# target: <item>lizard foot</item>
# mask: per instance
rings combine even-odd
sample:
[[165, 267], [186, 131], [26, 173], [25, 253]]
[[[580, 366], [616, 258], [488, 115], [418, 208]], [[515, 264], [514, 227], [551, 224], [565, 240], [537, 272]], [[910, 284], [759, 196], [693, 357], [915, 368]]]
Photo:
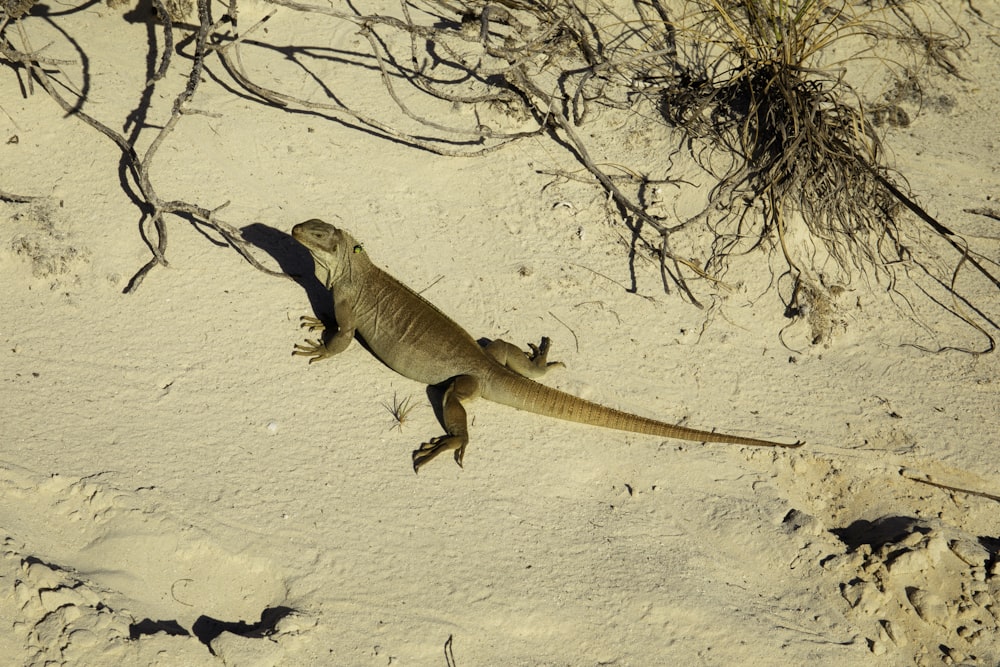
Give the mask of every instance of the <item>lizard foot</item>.
[[325, 330], [326, 327], [322, 320], [318, 318], [310, 316], [300, 316], [300, 327], [306, 329], [310, 332], [321, 331]]
[[539, 346], [529, 343], [528, 345], [532, 352], [528, 357], [529, 361], [536, 366], [542, 369], [546, 369], [553, 366], [565, 367], [564, 363], [559, 361], [553, 362], [548, 362], [547, 357], [550, 347], [551, 342], [549, 337], [542, 337]]
[[563, 362], [548, 362], [547, 358], [550, 344], [550, 338], [543, 337], [539, 345], [529, 344], [530, 351], [526, 352], [517, 346], [500, 339], [494, 340], [486, 346], [485, 351], [500, 364], [524, 377], [533, 378], [538, 378], [553, 366], [564, 366]]
[[451, 435], [445, 435], [433, 438], [429, 441], [421, 444], [418, 449], [413, 451], [412, 456], [414, 472], [419, 472], [420, 468], [439, 454], [446, 451], [454, 450], [454, 457], [457, 464], [462, 467], [465, 448], [468, 442], [467, 438]]
[[[308, 339], [303, 343], [294, 345], [293, 355], [313, 357], [309, 361], [310, 364], [314, 362], [325, 358], [329, 355], [325, 346], [321, 340]], [[306, 329], [310, 332], [325, 331], [325, 324], [318, 318], [310, 316], [300, 316], [300, 327]]]
[[311, 357], [308, 363], [312, 363], [326, 358], [331, 356], [325, 344], [319, 340], [311, 340], [307, 339], [304, 343], [294, 344], [293, 355]]

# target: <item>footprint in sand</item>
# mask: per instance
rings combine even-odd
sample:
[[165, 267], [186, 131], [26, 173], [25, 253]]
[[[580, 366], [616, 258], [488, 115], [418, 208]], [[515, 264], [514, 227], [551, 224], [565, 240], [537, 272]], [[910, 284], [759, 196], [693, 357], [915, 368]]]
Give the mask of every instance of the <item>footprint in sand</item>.
[[276, 568], [263, 559], [227, 551], [196, 529], [142, 508], [139, 494], [114, 489], [92, 480], [41, 476], [0, 461], [0, 632], [3, 655], [23, 657], [23, 665], [76, 664], [203, 664], [210, 653], [230, 664], [283, 664], [285, 656], [281, 639], [306, 632], [315, 624], [286, 605], [286, 586]]
[[829, 594], [841, 596], [845, 616], [874, 655], [902, 658], [908, 664], [930, 666], [963, 664], [996, 667], [1000, 662], [1000, 541], [997, 535], [997, 496], [989, 492], [989, 483], [969, 473], [925, 461], [921, 468], [935, 473], [933, 478], [912, 472], [891, 454], [870, 451], [832, 458], [805, 454], [786, 459], [787, 469], [774, 473], [797, 507], [786, 515], [785, 524], [811, 527], [813, 561], [829, 575]]
[[890, 515], [873, 521], [859, 520], [836, 532], [848, 548], [847, 552], [824, 563], [824, 567], [841, 578], [840, 591], [860, 628], [868, 628], [867, 643], [874, 654], [882, 655], [892, 648], [910, 651], [918, 665], [967, 664], [996, 665], [1000, 659], [1000, 647], [996, 639], [1000, 631], [1000, 561], [997, 557], [1000, 545], [995, 539], [975, 536], [940, 521]]

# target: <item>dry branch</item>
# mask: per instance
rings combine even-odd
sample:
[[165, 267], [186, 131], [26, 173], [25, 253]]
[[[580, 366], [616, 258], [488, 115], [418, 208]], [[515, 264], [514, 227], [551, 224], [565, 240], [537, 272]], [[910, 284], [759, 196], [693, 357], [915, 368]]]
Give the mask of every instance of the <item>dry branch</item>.
[[[219, 27], [210, 20], [209, 0], [198, 0], [198, 23], [195, 54], [185, 88], [175, 99], [170, 115], [141, 157], [135, 149], [135, 143], [81, 109], [83, 98], [72, 103], [64, 97], [50, 74], [62, 74], [60, 67], [71, 63], [40, 58], [31, 46], [28, 36], [20, 20], [15, 20], [23, 49], [14, 49], [0, 29], [0, 56], [24, 66], [32, 79], [38, 82], [49, 96], [69, 115], [75, 117], [107, 137], [118, 146], [137, 189], [143, 213], [140, 225], [142, 237], [154, 256], [132, 276], [124, 290], [125, 294], [134, 292], [148, 273], [158, 265], [166, 266], [167, 232], [166, 215], [185, 215], [214, 229], [243, 257], [254, 267], [270, 275], [286, 277], [283, 273], [267, 269], [254, 258], [240, 231], [233, 226], [218, 219], [215, 214], [228, 203], [211, 210], [185, 201], [164, 201], [158, 196], [150, 178], [154, 158], [157, 151], [187, 112], [200, 80], [208, 47], [209, 36]], [[153, 0], [164, 18], [164, 48], [158, 68], [146, 85], [150, 87], [163, 77], [169, 67], [173, 40], [173, 25], [160, 0]], [[151, 224], [153, 237], [142, 228]]]
[[[24, 48], [14, 49], [4, 35], [9, 19], [0, 15], [0, 58], [24, 68], [63, 109], [109, 137], [120, 147], [143, 209], [142, 228], [153, 256], [125, 288], [131, 292], [154, 266], [166, 263], [167, 215], [181, 215], [213, 228], [254, 267], [275, 275], [256, 262], [238, 230], [216, 218], [219, 210], [159, 198], [149, 177], [157, 151], [191, 108], [207, 59], [217, 56], [234, 83], [258, 100], [284, 110], [314, 114], [407, 146], [445, 156], [479, 157], [528, 137], [547, 136], [571, 153], [592, 181], [606, 192], [636, 244], [658, 259], [663, 288], [700, 307], [689, 280], [720, 283], [731, 257], [761, 250], [783, 257], [793, 284], [785, 310], [791, 316], [804, 310], [799, 300], [817, 294], [823, 285], [806, 284], [831, 257], [845, 276], [872, 271], [897, 289], [896, 271], [924, 273], [953, 299], [953, 307], [931, 298], [993, 340], [991, 335], [964, 314], [969, 310], [996, 330], [992, 316], [958, 293], [957, 270], [969, 266], [1000, 288], [994, 266], [916, 204], [904, 181], [884, 164], [879, 135], [872, 121], [897, 102], [888, 98], [872, 102], [849, 84], [851, 59], [881, 59], [907, 86], [929, 66], [958, 77], [955, 59], [969, 37], [937, 0], [900, 0], [889, 3], [856, 3], [849, 0], [764, 0], [752, 3], [688, 0], [684, 14], [674, 15], [661, 0], [636, 0], [629, 6], [596, 0], [584, 6], [567, 0], [401, 0], [397, 13], [361, 13], [352, 5], [311, 4], [294, 0], [266, 0], [275, 8], [249, 29], [236, 33], [236, 0], [220, 21], [212, 22], [208, 0], [198, 0], [198, 23], [191, 29], [195, 46], [185, 89], [176, 97], [169, 116], [141, 157], [130, 140], [80, 110], [83, 100], [66, 100], [52, 82], [65, 64], [40, 58], [15, 20]], [[663, 134], [672, 126], [686, 141], [662, 150], [686, 153], [717, 179], [700, 211], [679, 220], [650, 205], [643, 194], [665, 178], [654, 179], [625, 152], [614, 155], [600, 145], [581, 129], [603, 108]], [[339, 98], [335, 77], [301, 44], [277, 45], [262, 25], [295, 16], [355, 26], [364, 46], [343, 53], [341, 66], [372, 73], [386, 93], [386, 104], [371, 110]], [[290, 95], [247, 64], [278, 52], [317, 83], [315, 96]], [[901, 222], [904, 207], [959, 254], [950, 275], [937, 275], [919, 258], [920, 234]], [[159, 0], [152, 0], [163, 17], [164, 50], [146, 86], [156, 86], [170, 67], [175, 26]], [[442, 122], [437, 114], [458, 106], [474, 110], [476, 122], [463, 127]], [[805, 225], [813, 250], [794, 247], [789, 238]], [[671, 247], [679, 232], [696, 246], [681, 257]], [[826, 57], [832, 44], [849, 56]], [[884, 57], [879, 50], [887, 45], [896, 50]]]

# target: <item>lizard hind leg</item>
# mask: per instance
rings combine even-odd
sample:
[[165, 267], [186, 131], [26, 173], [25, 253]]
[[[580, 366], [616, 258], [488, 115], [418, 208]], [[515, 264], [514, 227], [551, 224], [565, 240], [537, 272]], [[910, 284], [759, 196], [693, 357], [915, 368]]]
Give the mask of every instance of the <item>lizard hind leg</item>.
[[469, 441], [467, 415], [463, 402], [477, 398], [480, 392], [478, 379], [470, 375], [459, 375], [451, 381], [444, 393], [442, 401], [442, 421], [446, 431], [445, 435], [436, 437], [422, 444], [412, 455], [414, 471], [418, 472], [421, 467], [442, 452], [453, 450], [456, 463], [461, 467], [466, 447]]
[[530, 343], [531, 355], [525, 352], [516, 346], [500, 339], [492, 341], [484, 350], [499, 363], [522, 376], [533, 379], [541, 376], [553, 366], [566, 366], [561, 362], [548, 362], [547, 357], [550, 346], [550, 341], [549, 337], [543, 337], [538, 346]]

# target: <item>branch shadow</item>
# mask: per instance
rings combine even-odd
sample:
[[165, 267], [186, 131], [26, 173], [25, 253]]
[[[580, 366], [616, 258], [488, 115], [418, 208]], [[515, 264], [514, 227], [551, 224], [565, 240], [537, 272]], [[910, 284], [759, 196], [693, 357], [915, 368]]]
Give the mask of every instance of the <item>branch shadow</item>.
[[[282, 271], [290, 276], [305, 291], [311, 307], [316, 316], [326, 324], [334, 324], [332, 294], [316, 277], [313, 259], [306, 248], [294, 240], [288, 233], [262, 223], [253, 223], [241, 229], [243, 239], [268, 255], [276, 262]], [[332, 331], [336, 331], [335, 327], [328, 327]]]

